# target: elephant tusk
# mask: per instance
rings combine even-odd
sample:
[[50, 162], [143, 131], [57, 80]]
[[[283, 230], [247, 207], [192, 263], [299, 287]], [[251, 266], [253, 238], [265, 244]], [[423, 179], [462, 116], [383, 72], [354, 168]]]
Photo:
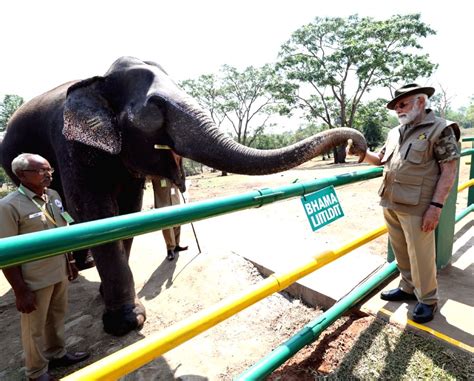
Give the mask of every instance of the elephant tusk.
[[154, 145], [154, 149], [158, 149], [156, 150], [160, 149], [171, 150], [171, 149], [168, 145], [164, 145], [156, 144]]
[[353, 144], [353, 140], [352, 139], [348, 139], [347, 144], [347, 149], [350, 150]]

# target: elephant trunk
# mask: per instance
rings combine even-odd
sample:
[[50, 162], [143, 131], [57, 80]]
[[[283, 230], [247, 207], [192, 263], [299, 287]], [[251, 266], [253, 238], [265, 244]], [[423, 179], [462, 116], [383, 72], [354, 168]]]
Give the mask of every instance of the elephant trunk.
[[327, 130], [312, 136], [292, 145], [278, 149], [264, 150], [255, 149], [242, 145], [220, 132], [207, 114], [200, 110], [195, 108], [187, 107], [187, 109], [174, 105], [183, 111], [174, 113], [177, 117], [170, 121], [168, 132], [174, 143], [174, 149], [178, 154], [219, 170], [237, 174], [262, 175], [284, 171], [297, 166], [317, 156], [329, 151], [334, 147], [346, 144], [350, 138], [353, 143], [350, 152], [356, 154], [365, 154], [367, 147], [365, 139], [361, 133], [355, 129], [344, 127]]

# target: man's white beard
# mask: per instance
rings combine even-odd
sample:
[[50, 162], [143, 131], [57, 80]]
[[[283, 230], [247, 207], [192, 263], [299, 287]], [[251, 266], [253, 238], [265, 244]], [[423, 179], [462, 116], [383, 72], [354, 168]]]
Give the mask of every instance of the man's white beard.
[[404, 125], [410, 124], [412, 122], [416, 119], [420, 112], [420, 108], [418, 106], [414, 106], [408, 113], [402, 114], [401, 114], [397, 116], [400, 123]]

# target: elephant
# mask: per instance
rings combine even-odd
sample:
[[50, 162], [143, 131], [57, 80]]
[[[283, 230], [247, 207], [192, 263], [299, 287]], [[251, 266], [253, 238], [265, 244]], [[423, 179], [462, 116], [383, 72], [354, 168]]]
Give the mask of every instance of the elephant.
[[[66, 83], [34, 98], [20, 107], [10, 120], [0, 149], [1, 163], [14, 182], [19, 182], [11, 170], [11, 161], [21, 152], [36, 153], [46, 158], [55, 169], [52, 187], [60, 193], [69, 212], [77, 223], [141, 211], [145, 177], [158, 175], [172, 180], [181, 191], [185, 191], [185, 175], [182, 167], [177, 167], [172, 152], [222, 171], [238, 174], [259, 175], [274, 173], [292, 168], [352, 139], [351, 153], [363, 153], [368, 149], [363, 135], [356, 130], [343, 127], [322, 132], [292, 145], [275, 150], [258, 150], [241, 145], [220, 131], [205, 110], [176, 84], [159, 64], [130, 57], [121, 57], [116, 60], [104, 75]], [[101, 281], [101, 291], [105, 305], [103, 316], [103, 327], [107, 333], [119, 336], [140, 328], [145, 320], [145, 310], [136, 297], [133, 276], [128, 262], [133, 239], [128, 239], [96, 246], [91, 249]], [[170, 149], [155, 149], [162, 146]]]

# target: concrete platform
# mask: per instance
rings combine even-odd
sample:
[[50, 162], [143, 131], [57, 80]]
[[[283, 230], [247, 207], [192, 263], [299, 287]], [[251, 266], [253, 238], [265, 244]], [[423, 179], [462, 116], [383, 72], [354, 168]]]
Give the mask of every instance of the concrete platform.
[[[439, 310], [432, 322], [421, 325], [411, 320], [411, 312], [417, 302], [402, 303], [388, 302], [382, 300], [376, 295], [370, 298], [361, 305], [361, 310], [370, 314], [379, 316], [401, 327], [412, 329], [428, 334], [474, 354], [474, 221], [472, 216], [466, 218], [465, 223], [457, 227], [451, 265], [438, 272], [439, 296], [440, 294]], [[382, 289], [391, 289], [398, 286], [399, 276], [389, 283]]]

